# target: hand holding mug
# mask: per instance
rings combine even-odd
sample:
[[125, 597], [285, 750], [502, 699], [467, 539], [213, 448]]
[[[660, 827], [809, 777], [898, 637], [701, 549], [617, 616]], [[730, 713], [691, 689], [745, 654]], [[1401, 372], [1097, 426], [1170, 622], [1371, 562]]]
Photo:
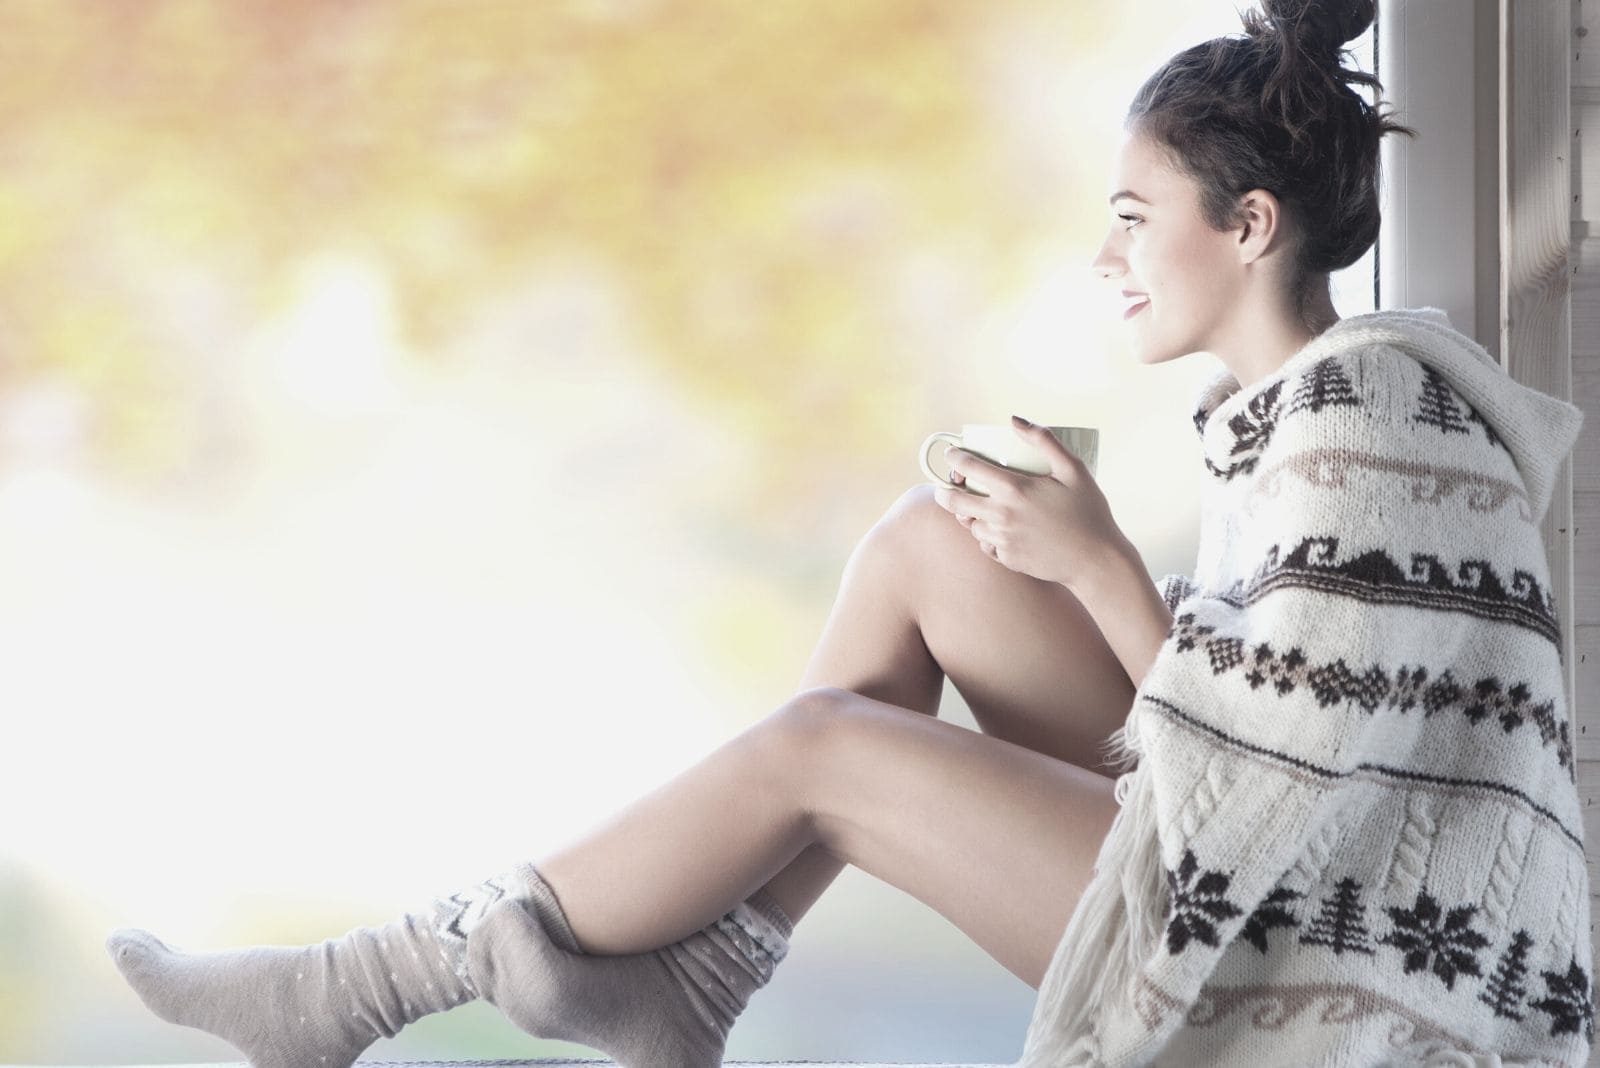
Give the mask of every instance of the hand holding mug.
[[[1109, 504], [1095, 481], [1091, 467], [1064, 445], [1057, 433], [1065, 428], [1046, 428], [1014, 416], [1012, 428], [1019, 439], [1042, 457], [1048, 470], [1037, 474], [993, 462], [970, 449], [952, 445], [945, 451], [953, 481], [942, 480], [927, 467], [926, 450], [939, 434], [924, 444], [923, 469], [942, 484], [934, 491], [937, 502], [957, 517], [991, 558], [1014, 571], [1072, 587], [1116, 554], [1125, 552], [1129, 542], [1112, 517]], [[969, 488], [950, 488], [959, 474]], [[975, 436], [969, 426], [963, 440]]]

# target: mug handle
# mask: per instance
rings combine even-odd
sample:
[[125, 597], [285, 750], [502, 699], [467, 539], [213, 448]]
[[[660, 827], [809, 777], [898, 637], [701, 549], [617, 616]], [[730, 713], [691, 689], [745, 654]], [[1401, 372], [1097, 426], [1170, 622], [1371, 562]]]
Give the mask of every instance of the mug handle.
[[965, 492], [965, 488], [954, 483], [936, 473], [929, 463], [928, 454], [930, 449], [934, 443], [940, 440], [945, 440], [957, 447], [963, 447], [961, 436], [948, 432], [941, 432], [932, 433], [923, 443], [919, 451], [918, 456], [921, 468], [928, 478], [951, 489]]

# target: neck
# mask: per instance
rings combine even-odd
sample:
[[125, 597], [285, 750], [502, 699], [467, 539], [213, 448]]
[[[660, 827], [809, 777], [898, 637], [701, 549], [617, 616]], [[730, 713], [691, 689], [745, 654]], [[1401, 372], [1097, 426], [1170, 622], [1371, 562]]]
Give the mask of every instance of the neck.
[[1241, 389], [1247, 389], [1270, 375], [1340, 318], [1324, 285], [1312, 301], [1303, 320], [1287, 302], [1266, 316], [1245, 317], [1232, 324], [1226, 336], [1220, 339], [1214, 352], [1239, 382]]

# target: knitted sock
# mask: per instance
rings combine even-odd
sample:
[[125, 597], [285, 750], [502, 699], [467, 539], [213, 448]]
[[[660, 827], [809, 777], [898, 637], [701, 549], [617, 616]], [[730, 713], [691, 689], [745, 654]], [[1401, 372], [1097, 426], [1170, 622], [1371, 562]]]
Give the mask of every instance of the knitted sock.
[[584, 955], [553, 892], [530, 864], [521, 869], [530, 889], [526, 899], [500, 902], [490, 909], [467, 941], [470, 967], [484, 999], [496, 1005], [513, 1023], [535, 1036], [581, 1043], [603, 1052], [625, 1068], [715, 1068], [721, 1064], [728, 1032], [755, 990], [765, 985], [787, 952], [793, 925], [776, 901], [761, 890], [706, 927], [675, 944], [644, 953], [625, 955]]
[[347, 1068], [379, 1036], [389, 1037], [423, 1015], [447, 1009], [479, 996], [466, 968], [466, 939], [491, 904], [527, 893], [524, 883], [514, 873], [506, 873], [432, 903], [430, 908], [381, 927], [355, 928], [342, 937], [303, 947], [260, 946], [219, 952], [187, 953], [170, 948], [147, 931], [125, 928], [111, 932], [106, 945], [120, 971], [150, 1010], [167, 1021], [204, 1030], [230, 1043], [247, 1057], [253, 1068]]

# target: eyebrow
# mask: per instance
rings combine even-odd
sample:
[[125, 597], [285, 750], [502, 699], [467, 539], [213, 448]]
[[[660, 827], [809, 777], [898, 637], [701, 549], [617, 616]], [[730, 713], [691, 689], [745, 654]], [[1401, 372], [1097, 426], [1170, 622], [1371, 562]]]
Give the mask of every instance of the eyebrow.
[[1108, 203], [1113, 204], [1118, 200], [1124, 198], [1128, 198], [1150, 206], [1151, 202], [1140, 196], [1136, 193], [1130, 190], [1121, 190], [1111, 195], [1108, 199]]

